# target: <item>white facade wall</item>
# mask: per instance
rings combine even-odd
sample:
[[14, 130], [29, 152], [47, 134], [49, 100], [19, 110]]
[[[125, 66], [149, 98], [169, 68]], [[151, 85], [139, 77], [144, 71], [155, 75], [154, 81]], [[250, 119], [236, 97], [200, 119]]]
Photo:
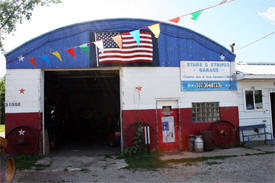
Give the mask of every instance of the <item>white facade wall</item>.
[[[239, 117], [239, 122], [240, 126], [252, 125], [259, 124], [266, 124], [267, 130], [268, 132], [272, 132], [272, 120], [270, 94], [271, 92], [275, 92], [274, 81], [275, 80], [239, 80], [237, 84], [238, 86], [238, 95]], [[263, 109], [247, 110], [246, 108], [245, 95], [245, 91], [248, 90], [252, 90], [250, 89], [261, 90], [262, 90], [263, 102]], [[258, 140], [263, 139], [263, 135], [259, 138], [255, 138], [255, 140]]]
[[[181, 91], [180, 72], [180, 67], [123, 67], [120, 74], [121, 96], [122, 110], [143, 109], [156, 109], [156, 99], [178, 99], [180, 108], [192, 108], [192, 102], [220, 102], [220, 106], [237, 106], [237, 100], [238, 100], [236, 91], [201, 91], [183, 92]], [[139, 86], [143, 87], [140, 92], [135, 88]]]
[[[5, 106], [6, 113], [18, 113], [39, 112], [43, 112], [44, 108], [44, 79], [43, 72], [39, 69], [7, 69], [6, 80], [6, 85], [5, 98], [6, 108]], [[20, 92], [21, 89], [23, 89], [21, 93]]]

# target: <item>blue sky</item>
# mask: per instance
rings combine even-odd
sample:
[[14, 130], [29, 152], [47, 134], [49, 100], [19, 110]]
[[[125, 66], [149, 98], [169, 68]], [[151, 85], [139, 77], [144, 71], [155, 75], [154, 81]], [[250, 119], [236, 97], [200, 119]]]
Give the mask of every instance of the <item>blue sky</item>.
[[[69, 0], [64, 0], [61, 4], [48, 7], [37, 7], [34, 11], [31, 21], [25, 21], [21, 24], [17, 26], [16, 32], [12, 35], [6, 35], [5, 48], [7, 52], [12, 50], [29, 40], [45, 33], [64, 26], [80, 22], [94, 20], [110, 18], [119, 18], [123, 17], [151, 19], [163, 22], [181, 15], [189, 13], [220, 3], [223, 0], [120, 0], [116, 1], [108, 0], [95, 1], [87, 0], [79, 0], [75, 1]], [[197, 21], [191, 20], [190, 16], [183, 17], [177, 25], [188, 28], [205, 36], [224, 46], [229, 49], [229, 44], [234, 43], [236, 44], [235, 48], [239, 48], [268, 34], [275, 31], [275, 0], [234, 0], [233, 2], [205, 11], [201, 14]], [[275, 63], [275, 34], [274, 34], [246, 48], [240, 50], [236, 50], [236, 62], [241, 62]], [[6, 73], [5, 66], [5, 59], [2, 54], [0, 57], [0, 78]]]

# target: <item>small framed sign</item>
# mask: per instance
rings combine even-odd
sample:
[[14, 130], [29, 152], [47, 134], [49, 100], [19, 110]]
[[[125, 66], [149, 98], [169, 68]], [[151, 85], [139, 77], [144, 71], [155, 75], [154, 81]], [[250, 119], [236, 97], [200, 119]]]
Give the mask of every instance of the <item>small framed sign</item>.
[[172, 106], [162, 106], [162, 114], [165, 115], [170, 115], [172, 112]]

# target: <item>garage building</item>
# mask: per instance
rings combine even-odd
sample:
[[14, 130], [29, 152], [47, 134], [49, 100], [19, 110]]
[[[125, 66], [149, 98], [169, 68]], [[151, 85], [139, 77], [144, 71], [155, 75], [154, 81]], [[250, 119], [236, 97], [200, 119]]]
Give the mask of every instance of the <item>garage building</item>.
[[[132, 143], [134, 124], [138, 122], [144, 122], [149, 128], [149, 138], [150, 148], [162, 151], [171, 150], [186, 150], [188, 146], [188, 137], [209, 129], [213, 122], [220, 120], [225, 120], [231, 122], [237, 130], [239, 125], [238, 108], [238, 99], [235, 74], [235, 56], [232, 52], [210, 39], [191, 30], [168, 23], [160, 23], [160, 34], [158, 39], [147, 27], [159, 23], [151, 20], [136, 19], [109, 19], [75, 24], [52, 31], [33, 39], [10, 52], [6, 55], [7, 65], [6, 88], [6, 130], [7, 138], [14, 144], [9, 147], [10, 152], [17, 153], [29, 145], [33, 152], [40, 154], [45, 153], [47, 143], [52, 147], [72, 142], [87, 144], [99, 143], [104, 145], [110, 143], [110, 133], [121, 132], [120, 145], [121, 149]], [[122, 43], [122, 49], [112, 37], [121, 35]], [[139, 29], [140, 44], [133, 34]], [[128, 55], [121, 55], [121, 50], [125, 51]]]

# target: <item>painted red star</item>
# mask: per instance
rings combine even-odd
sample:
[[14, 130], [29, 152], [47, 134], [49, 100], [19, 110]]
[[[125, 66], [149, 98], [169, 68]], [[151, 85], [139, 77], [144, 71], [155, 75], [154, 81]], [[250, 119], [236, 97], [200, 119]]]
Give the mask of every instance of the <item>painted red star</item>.
[[25, 89], [22, 88], [19, 90], [20, 94], [24, 94], [25, 90]]

